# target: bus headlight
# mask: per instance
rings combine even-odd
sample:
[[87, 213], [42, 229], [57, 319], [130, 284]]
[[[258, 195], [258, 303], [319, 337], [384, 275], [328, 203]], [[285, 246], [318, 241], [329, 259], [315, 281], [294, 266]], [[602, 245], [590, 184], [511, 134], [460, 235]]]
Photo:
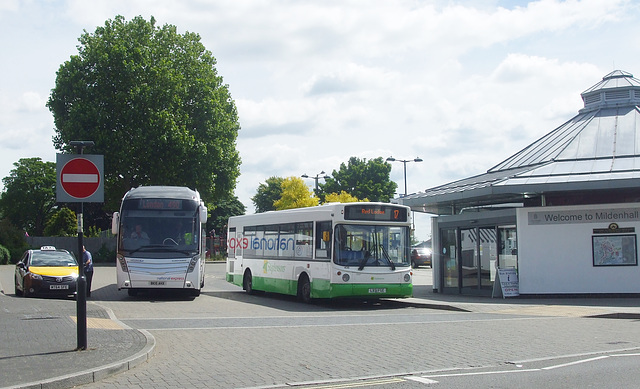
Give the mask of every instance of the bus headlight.
[[410, 273], [409, 275], [408, 273], [404, 275], [404, 281], [406, 282], [410, 282], [411, 280], [411, 278]]
[[342, 279], [344, 282], [348, 282], [350, 279], [350, 278], [349, 274], [345, 273], [344, 275], [343, 273]]
[[192, 256], [187, 272], [189, 273], [193, 272], [196, 266], [199, 259], [199, 256], [197, 255], [193, 257]]
[[125, 259], [123, 255], [118, 254], [117, 256], [117, 260], [120, 264], [121, 267], [124, 272], [128, 272], [128, 269], [127, 264]]

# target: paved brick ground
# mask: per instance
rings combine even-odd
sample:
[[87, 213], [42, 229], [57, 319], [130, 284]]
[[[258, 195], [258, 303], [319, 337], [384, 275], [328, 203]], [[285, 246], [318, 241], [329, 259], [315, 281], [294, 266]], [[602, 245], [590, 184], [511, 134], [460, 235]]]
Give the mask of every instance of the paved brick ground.
[[88, 350], [76, 351], [78, 343], [76, 318], [77, 310], [75, 300], [17, 298], [0, 294], [0, 387], [28, 387], [33, 383], [47, 383], [53, 387], [69, 387], [98, 380], [114, 372], [126, 370], [146, 359], [154, 344], [154, 339], [146, 336], [144, 332], [123, 326], [116, 320], [111, 320], [107, 310], [90, 302], [87, 306], [87, 328]]
[[480, 313], [476, 320], [464, 313], [446, 313], [448, 319], [421, 323], [367, 324], [365, 319], [358, 325], [297, 326], [293, 318], [291, 325], [282, 327], [226, 328], [198, 330], [197, 337], [185, 330], [151, 331], [159, 344], [153, 359], [133, 370], [111, 377], [91, 386], [97, 388], [146, 387], [150, 384], [173, 388], [190, 386], [199, 387], [234, 388], [253, 387], [360, 377], [420, 373], [444, 369], [499, 365], [526, 360], [640, 348], [640, 327], [632, 320], [595, 319], [568, 317], [519, 317], [507, 315], [501, 318], [488, 318]]
[[[95, 301], [88, 303], [89, 351], [76, 351], [75, 300], [24, 299], [0, 294], [0, 387], [26, 387], [31, 383], [45, 384], [33, 387], [69, 387], [85, 383], [88, 388], [174, 388], [192, 387], [241, 388], [279, 386], [308, 382], [329, 382], [338, 379], [416, 374], [448, 369], [503, 365], [521, 361], [640, 349], [640, 299], [495, 299], [440, 295], [433, 295], [427, 286], [416, 288], [416, 298], [374, 306], [326, 305], [303, 305], [289, 299], [270, 296], [249, 296], [222, 283], [223, 277], [213, 271], [207, 274], [208, 291], [196, 300], [127, 298], [113, 288], [111, 271], [101, 273], [99, 268], [96, 274], [109, 276], [96, 279]], [[121, 313], [118, 320], [109, 315], [111, 310]], [[616, 316], [624, 319], [592, 318]]]

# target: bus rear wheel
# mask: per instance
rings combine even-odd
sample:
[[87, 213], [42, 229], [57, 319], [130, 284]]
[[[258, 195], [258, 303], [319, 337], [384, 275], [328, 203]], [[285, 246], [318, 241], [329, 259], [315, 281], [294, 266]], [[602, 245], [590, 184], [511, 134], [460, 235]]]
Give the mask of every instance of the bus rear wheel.
[[254, 294], [254, 292], [252, 284], [252, 275], [250, 270], [246, 270], [243, 280], [243, 289], [250, 295]]
[[303, 273], [300, 277], [298, 281], [298, 286], [297, 297], [299, 301], [307, 304], [311, 302], [311, 298], [310, 296], [311, 290], [310, 283], [309, 279], [307, 275]]

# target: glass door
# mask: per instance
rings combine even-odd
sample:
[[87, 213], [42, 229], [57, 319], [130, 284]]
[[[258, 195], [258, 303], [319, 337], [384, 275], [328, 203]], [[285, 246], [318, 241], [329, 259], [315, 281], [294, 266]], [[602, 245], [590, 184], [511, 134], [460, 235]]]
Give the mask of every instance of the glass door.
[[469, 229], [461, 229], [461, 260], [462, 282], [462, 289], [477, 289], [479, 284], [478, 248], [477, 233], [477, 228], [471, 228]]
[[499, 249], [498, 266], [501, 268], [508, 268], [512, 267], [518, 269], [517, 242], [517, 232], [515, 226], [498, 226]]
[[456, 229], [442, 229], [440, 232], [440, 257], [442, 262], [440, 264], [442, 271], [442, 277], [441, 284], [444, 291], [445, 289], [448, 293], [459, 292], [459, 275], [456, 240]]
[[496, 238], [496, 231], [495, 227], [475, 227], [461, 230], [461, 249], [462, 287], [469, 292], [474, 292], [478, 290], [492, 290], [493, 284], [495, 277], [495, 263], [497, 259]]
[[495, 277], [495, 272], [497, 256], [497, 252], [496, 231], [495, 227], [488, 227], [484, 228], [478, 228], [478, 239], [480, 262], [480, 289], [492, 290], [493, 284]]

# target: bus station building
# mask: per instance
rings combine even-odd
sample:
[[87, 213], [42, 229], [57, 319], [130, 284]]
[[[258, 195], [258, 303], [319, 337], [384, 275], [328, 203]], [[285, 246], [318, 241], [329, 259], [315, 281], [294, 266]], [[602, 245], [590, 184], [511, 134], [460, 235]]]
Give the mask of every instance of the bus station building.
[[482, 174], [449, 183], [396, 199], [398, 203], [410, 206], [412, 210], [437, 215], [432, 218], [433, 292], [476, 295], [494, 295], [501, 290], [498, 276], [510, 272], [517, 275], [516, 295], [617, 295], [640, 294], [640, 268], [638, 264], [638, 234], [640, 224], [640, 81], [627, 72], [615, 70], [581, 94], [584, 106], [573, 118]]

